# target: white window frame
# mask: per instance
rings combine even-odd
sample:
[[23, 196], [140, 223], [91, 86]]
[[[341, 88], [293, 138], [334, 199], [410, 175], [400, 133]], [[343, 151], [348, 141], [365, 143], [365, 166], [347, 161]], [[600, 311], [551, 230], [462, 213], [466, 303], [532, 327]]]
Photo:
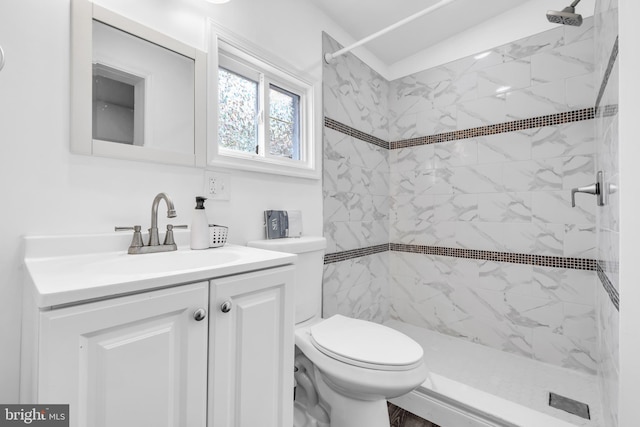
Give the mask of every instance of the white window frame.
[[[207, 123], [208, 167], [220, 167], [315, 179], [321, 179], [320, 159], [320, 147], [315, 136], [314, 89], [311, 78], [255, 45], [230, 32], [209, 18], [208, 114]], [[267, 99], [270, 84], [300, 96], [299, 138], [300, 161], [270, 154], [268, 136], [269, 129], [268, 110], [261, 112], [259, 139], [259, 154], [244, 152], [220, 147], [218, 143], [218, 69], [220, 65], [235, 73], [234, 67], [229, 65], [229, 61], [235, 62], [239, 71], [244, 68], [252, 71], [251, 75], [244, 74], [252, 78], [258, 73], [262, 79], [260, 87], [262, 91], [259, 95], [263, 99]]]

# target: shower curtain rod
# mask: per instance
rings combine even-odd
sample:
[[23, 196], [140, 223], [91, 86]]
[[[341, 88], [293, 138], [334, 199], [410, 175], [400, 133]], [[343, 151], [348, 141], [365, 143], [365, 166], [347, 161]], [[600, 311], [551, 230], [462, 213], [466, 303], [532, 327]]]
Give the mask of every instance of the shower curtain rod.
[[416, 13], [398, 22], [356, 42], [351, 45], [341, 49], [333, 53], [325, 53], [324, 59], [328, 64], [335, 58], [380, 36], [385, 34], [418, 18], [434, 11], [456, 0], [442, 0], [434, 5]]

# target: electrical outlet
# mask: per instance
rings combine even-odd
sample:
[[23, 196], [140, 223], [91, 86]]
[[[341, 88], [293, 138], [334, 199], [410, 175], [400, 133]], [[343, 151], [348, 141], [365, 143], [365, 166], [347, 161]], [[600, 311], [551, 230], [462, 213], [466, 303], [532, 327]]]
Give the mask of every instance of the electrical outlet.
[[204, 196], [213, 200], [230, 200], [230, 175], [228, 174], [210, 171], [205, 171], [204, 178]]

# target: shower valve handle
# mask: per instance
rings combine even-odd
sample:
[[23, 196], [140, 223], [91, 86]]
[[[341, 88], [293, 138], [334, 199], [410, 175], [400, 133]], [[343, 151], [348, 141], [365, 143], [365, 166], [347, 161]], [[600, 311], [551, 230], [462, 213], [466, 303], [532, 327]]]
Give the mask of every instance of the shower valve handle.
[[572, 207], [575, 207], [575, 194], [578, 193], [585, 193], [589, 194], [598, 195], [600, 194], [599, 185], [596, 183], [587, 186], [575, 188], [574, 187], [571, 191], [571, 203]]
[[596, 175], [596, 183], [586, 186], [571, 189], [571, 199], [572, 207], [575, 207], [575, 193], [583, 193], [592, 194], [597, 196], [597, 206], [604, 206], [608, 204], [609, 200], [609, 195], [615, 193], [618, 189], [616, 185], [605, 182], [605, 175], [603, 171], [598, 171]]

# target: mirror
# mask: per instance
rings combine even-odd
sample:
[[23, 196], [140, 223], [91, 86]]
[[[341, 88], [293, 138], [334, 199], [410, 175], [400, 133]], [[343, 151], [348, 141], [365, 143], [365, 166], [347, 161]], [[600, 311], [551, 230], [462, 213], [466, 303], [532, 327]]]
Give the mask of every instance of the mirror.
[[154, 30], [85, 0], [72, 0], [72, 74], [71, 149], [74, 153], [204, 167], [206, 163], [206, 97], [206, 54]]

